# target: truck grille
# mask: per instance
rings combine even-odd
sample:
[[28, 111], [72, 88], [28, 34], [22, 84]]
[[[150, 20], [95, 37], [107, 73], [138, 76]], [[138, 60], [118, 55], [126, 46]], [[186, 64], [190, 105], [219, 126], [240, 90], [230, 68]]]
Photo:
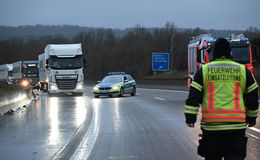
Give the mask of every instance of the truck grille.
[[28, 79], [29, 78], [34, 77], [38, 77], [38, 75], [36, 74], [27, 74]]
[[56, 79], [57, 84], [59, 89], [75, 89], [77, 81], [77, 79]]
[[99, 87], [99, 90], [110, 90], [112, 88], [110, 87]]

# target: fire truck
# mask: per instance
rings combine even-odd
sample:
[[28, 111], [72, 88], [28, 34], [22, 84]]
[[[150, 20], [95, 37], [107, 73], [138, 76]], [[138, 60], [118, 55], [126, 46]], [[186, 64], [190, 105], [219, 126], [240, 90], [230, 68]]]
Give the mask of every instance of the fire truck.
[[[213, 46], [216, 40], [209, 34], [202, 34], [195, 37], [193, 37], [190, 41], [188, 45], [188, 87], [190, 87], [191, 82], [193, 79], [196, 72], [201, 66], [202, 65], [208, 63], [213, 60]], [[257, 58], [257, 48], [251, 44], [248, 38], [241, 34], [240, 35], [236, 35], [232, 34], [229, 38], [225, 38], [230, 42], [231, 50], [232, 60], [245, 65], [245, 67], [249, 69], [254, 76], [254, 67], [253, 65]]]

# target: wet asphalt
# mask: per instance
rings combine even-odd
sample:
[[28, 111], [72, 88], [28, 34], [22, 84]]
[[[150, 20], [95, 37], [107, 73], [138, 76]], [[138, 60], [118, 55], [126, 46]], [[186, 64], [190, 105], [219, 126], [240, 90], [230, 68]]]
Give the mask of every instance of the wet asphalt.
[[[189, 128], [185, 125], [183, 112], [184, 108], [183, 106], [188, 93], [187, 91], [158, 89], [151, 89], [137, 88], [137, 96], [126, 95], [123, 97], [109, 97], [94, 98], [91, 92], [92, 86], [86, 86], [84, 96], [63, 95], [50, 97], [45, 93], [40, 93], [34, 101], [29, 105], [20, 109], [15, 112], [0, 116], [0, 159], [7, 160], [34, 160], [69, 159], [112, 160], [198, 160], [202, 159], [196, 153], [196, 149], [198, 142], [198, 134], [200, 133], [199, 124], [197, 123], [195, 128]], [[254, 129], [248, 129], [247, 134], [249, 138], [247, 160], [258, 160], [260, 156], [260, 119]]]

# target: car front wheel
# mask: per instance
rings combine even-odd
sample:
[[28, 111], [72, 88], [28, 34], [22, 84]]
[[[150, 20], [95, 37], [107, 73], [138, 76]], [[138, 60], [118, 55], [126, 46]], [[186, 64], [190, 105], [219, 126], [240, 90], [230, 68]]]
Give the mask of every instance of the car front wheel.
[[134, 85], [133, 90], [131, 94], [131, 96], [135, 96], [136, 94], [136, 87]]
[[121, 87], [119, 95], [117, 96], [122, 97], [124, 94], [124, 89], [122, 88]]

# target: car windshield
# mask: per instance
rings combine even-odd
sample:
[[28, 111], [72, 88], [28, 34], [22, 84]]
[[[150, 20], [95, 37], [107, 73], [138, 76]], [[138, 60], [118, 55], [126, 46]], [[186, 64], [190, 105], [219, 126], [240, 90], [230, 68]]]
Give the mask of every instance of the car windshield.
[[106, 83], [117, 83], [122, 82], [122, 77], [120, 76], [108, 76], [104, 78], [101, 82]]
[[250, 62], [250, 52], [248, 47], [236, 47], [232, 48], [232, 53], [231, 51], [232, 57], [232, 59], [237, 62], [242, 64], [246, 64]]
[[53, 69], [77, 69], [82, 68], [82, 56], [68, 57], [63, 57], [51, 56], [50, 61], [50, 68]]

